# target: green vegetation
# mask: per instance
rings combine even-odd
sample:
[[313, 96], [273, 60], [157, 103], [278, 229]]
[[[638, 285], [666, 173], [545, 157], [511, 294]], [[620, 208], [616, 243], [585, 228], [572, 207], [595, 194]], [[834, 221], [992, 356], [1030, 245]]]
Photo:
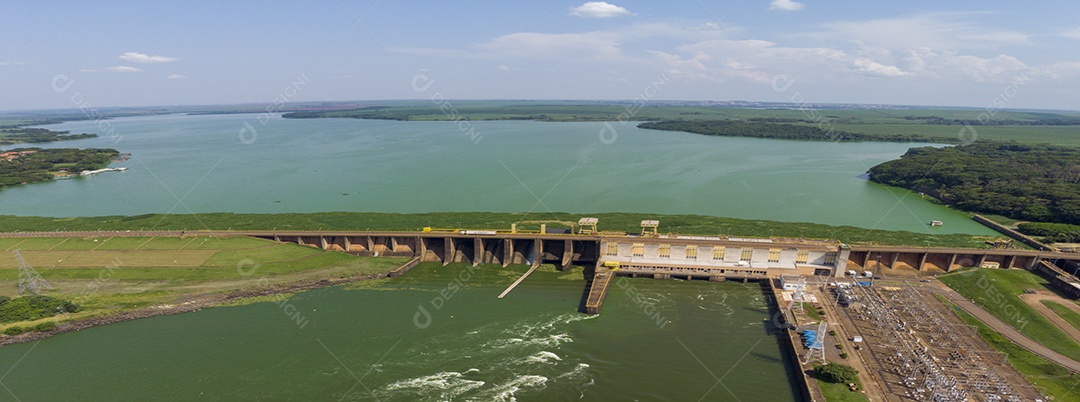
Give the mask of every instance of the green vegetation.
[[1042, 237], [1044, 241], [1051, 242], [1064, 242], [1068, 243], [1075, 242], [1080, 242], [1080, 225], [1038, 222], [1026, 222], [1017, 225], [1018, 230], [1026, 235]]
[[[0, 249], [9, 250], [20, 249], [25, 259], [55, 288], [45, 296], [14, 298], [0, 295], [0, 323], [1, 330], [8, 335], [31, 331], [47, 331], [57, 324], [50, 322], [34, 322], [61, 312], [67, 313], [65, 319], [82, 319], [151, 306], [168, 306], [222, 293], [241, 292], [304, 281], [308, 282], [386, 273], [406, 262], [407, 258], [366, 258], [304, 246], [243, 237], [117, 237], [102, 236], [85, 238], [54, 238], [0, 239]], [[18, 264], [10, 256], [0, 259], [0, 283], [14, 284], [18, 277]], [[16, 288], [0, 286], [0, 293], [13, 294]], [[73, 300], [78, 306], [66, 304], [65, 300]]]
[[865, 395], [857, 391], [851, 391], [847, 384], [834, 383], [818, 380], [818, 385], [821, 390], [824, 397], [827, 402], [864, 402], [869, 400]]
[[818, 311], [816, 307], [811, 303], [803, 302], [803, 309], [807, 316], [812, 320], [818, 321], [821, 320], [821, 316]]
[[250, 214], [212, 213], [196, 215], [152, 214], [147, 215], [61, 218], [0, 216], [0, 226], [6, 231], [68, 231], [183, 230], [329, 230], [365, 230], [418, 231], [425, 227], [442, 228], [496, 229], [507, 230], [516, 222], [520, 230], [537, 230], [542, 219], [550, 229], [568, 228], [582, 216], [599, 217], [601, 230], [620, 232], [637, 229], [642, 219], [660, 219], [661, 231], [705, 235], [722, 234], [753, 237], [779, 237], [839, 240], [849, 244], [868, 244], [951, 247], [986, 248], [984, 242], [994, 238], [959, 234], [940, 234], [877, 230], [846, 226], [834, 226], [811, 223], [764, 221], [693, 215], [671, 215], [628, 213], [573, 214], [564, 213], [542, 214], [459, 212], [408, 214], [331, 212], [326, 213]]
[[907, 108], [885, 109], [863, 109], [846, 106], [834, 106], [757, 103], [735, 103], [719, 105], [709, 105], [698, 102], [650, 102], [644, 105], [639, 102], [533, 101], [471, 101], [461, 100], [434, 102], [424, 101], [383, 101], [378, 104], [328, 103], [306, 106], [297, 104], [298, 112], [285, 114], [285, 118], [353, 118], [409, 121], [454, 120], [527, 120], [560, 122], [569, 121], [596, 121], [627, 122], [685, 120], [728, 120], [746, 124], [778, 123], [815, 128], [830, 134], [824, 138], [832, 140], [835, 133], [845, 133], [848, 140], [859, 137], [865, 140], [904, 141], [927, 141], [953, 143], [975, 139], [1016, 141], [1024, 143], [1046, 143], [1080, 147], [1080, 115], [1055, 112], [999, 111], [989, 120], [982, 109], [927, 109]]
[[1080, 329], [1080, 314], [1061, 304], [1048, 300], [1042, 300], [1041, 303], [1046, 306], [1052, 311], [1075, 328]]
[[938, 279], [967, 298], [974, 301], [984, 309], [1029, 337], [1047, 347], [1075, 360], [1080, 360], [1080, 346], [1059, 328], [1020, 299], [1019, 295], [1029, 288], [1047, 288], [1048, 282], [1034, 273], [1025, 270], [1013, 269], [1009, 270], [970, 268], [939, 276]]
[[92, 138], [96, 138], [97, 134], [71, 134], [67, 131], [56, 131], [40, 128], [16, 127], [8, 127], [4, 128], [0, 128], [0, 146], [12, 145], [26, 143], [45, 143], [59, 141], [74, 140]]
[[26, 153], [13, 160], [0, 159], [0, 188], [7, 186], [47, 181], [51, 180], [63, 171], [75, 174], [83, 170], [91, 170], [103, 168], [120, 155], [116, 149], [73, 149], [69, 148], [51, 149], [30, 148], [12, 150]]
[[923, 147], [911, 149], [899, 159], [883, 163], [870, 169], [871, 180], [929, 194], [942, 201], [968, 211], [986, 212], [1024, 220], [1080, 224], [1080, 148], [1010, 143], [976, 143], [967, 145], [943, 148]]
[[828, 363], [823, 365], [817, 365], [813, 367], [814, 376], [819, 379], [827, 382], [847, 384], [856, 382], [858, 371], [851, 366], [835, 363]]
[[1080, 376], [1073, 374], [1067, 369], [1051, 362], [1020, 347], [969, 314], [949, 304], [953, 312], [969, 325], [975, 326], [980, 337], [994, 349], [1007, 355], [1009, 364], [1019, 372], [1030, 383], [1037, 387], [1045, 389], [1046, 396], [1052, 396], [1059, 400], [1066, 400], [1066, 396], [1071, 394], [1080, 381]]
[[672, 131], [681, 131], [706, 135], [719, 136], [729, 136], [782, 139], [829, 141], [870, 141], [955, 143], [961, 140], [957, 137], [928, 137], [920, 134], [900, 133], [871, 135], [858, 133], [825, 129], [815, 126], [773, 123], [754, 121], [720, 120], [669, 120], [665, 121], [640, 123], [638, 128]]
[[0, 323], [4, 323], [33, 320], [50, 317], [58, 314], [79, 312], [80, 306], [65, 300], [58, 299], [47, 296], [34, 295], [32, 296], [24, 296], [12, 299], [5, 296], [0, 296]]
[[2, 333], [5, 335], [13, 336], [28, 332], [46, 332], [56, 328], [57, 326], [56, 322], [52, 321], [47, 321], [28, 327], [12, 326], [5, 329]]

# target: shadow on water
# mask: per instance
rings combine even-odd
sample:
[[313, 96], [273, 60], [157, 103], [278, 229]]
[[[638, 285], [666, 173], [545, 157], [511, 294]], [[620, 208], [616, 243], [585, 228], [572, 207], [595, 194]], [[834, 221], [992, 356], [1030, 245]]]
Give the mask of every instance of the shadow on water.
[[585, 280], [578, 308], [578, 312], [582, 313], [586, 313], [586, 306], [592, 283], [596, 273], [596, 265], [584, 265], [583, 275]]
[[778, 364], [782, 364], [786, 363], [783, 358], [778, 358], [778, 357], [762, 353], [754, 352], [751, 354], [760, 360], [767, 361], [771, 363]]
[[[768, 336], [775, 336], [780, 347], [781, 357], [779, 361], [783, 362], [788, 379], [787, 383], [791, 389], [793, 395], [802, 395], [808, 401], [810, 396], [804, 395], [805, 391], [800, 385], [797, 379], [800, 375], [801, 368], [788, 336], [786, 324], [776, 299], [769, 285], [762, 283], [761, 288], [762, 295], [764, 296], [769, 318], [764, 321], [763, 329]], [[775, 361], [774, 357], [759, 356], [759, 358]]]

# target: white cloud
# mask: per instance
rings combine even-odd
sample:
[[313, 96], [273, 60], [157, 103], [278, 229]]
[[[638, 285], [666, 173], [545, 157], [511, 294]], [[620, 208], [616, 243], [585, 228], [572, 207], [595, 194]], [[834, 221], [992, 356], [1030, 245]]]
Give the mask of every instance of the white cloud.
[[970, 22], [970, 17], [976, 13], [935, 13], [893, 18], [852, 21], [841, 21], [824, 24], [826, 31], [822, 32], [801, 34], [800, 36], [823, 40], [831, 40], [851, 42], [867, 46], [877, 46], [898, 51], [902, 51], [927, 47], [942, 49], [997, 49], [1004, 45], [1030, 45], [1030, 35], [1020, 32], [1000, 30]]
[[169, 57], [157, 55], [152, 56], [145, 54], [134, 52], [127, 52], [119, 57], [121, 60], [134, 63], [166, 63], [179, 61], [178, 58]]
[[619, 35], [612, 32], [595, 32], [554, 34], [546, 33], [524, 32], [501, 35], [477, 47], [482, 51], [496, 57], [517, 57], [540, 58], [571, 60], [581, 60], [596, 59], [611, 60], [620, 58], [619, 41]]
[[773, 0], [770, 4], [770, 10], [795, 11], [803, 9], [806, 5], [792, 0]]
[[25, 63], [23, 62], [8, 62], [0, 61], [0, 66], [4, 66], [21, 65], [25, 65]]
[[1063, 35], [1064, 37], [1072, 39], [1080, 40], [1080, 27], [1076, 27], [1064, 32]]
[[172, 80], [180, 80], [188, 78], [184, 75], [178, 74], [172, 74], [168, 76], [165, 78]]
[[853, 65], [860, 71], [888, 77], [897, 77], [907, 75], [908, 73], [895, 66], [882, 64], [866, 58], [857, 58], [853, 61]]
[[497, 68], [502, 71], [512, 71], [512, 68], [506, 65], [498, 65], [498, 67]]
[[630, 11], [623, 7], [601, 1], [599, 2], [587, 2], [571, 9], [570, 15], [574, 16], [592, 18], [606, 18], [629, 15], [633, 15]]
[[110, 72], [125, 73], [134, 73], [143, 72], [143, 70], [141, 69], [129, 66], [114, 66], [105, 68], [105, 70]]

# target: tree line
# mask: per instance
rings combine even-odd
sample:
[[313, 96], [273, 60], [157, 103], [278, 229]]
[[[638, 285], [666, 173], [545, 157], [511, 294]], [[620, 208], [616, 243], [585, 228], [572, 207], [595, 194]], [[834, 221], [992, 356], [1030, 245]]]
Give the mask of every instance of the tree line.
[[0, 146], [27, 143], [44, 143], [58, 141], [74, 140], [92, 138], [96, 138], [97, 134], [69, 134], [69, 131], [55, 131], [39, 128], [13, 127], [0, 129]]
[[900, 159], [882, 163], [870, 169], [870, 180], [929, 194], [946, 203], [970, 211], [997, 214], [1020, 220], [1080, 224], [1080, 148], [1045, 145], [1026, 145], [1010, 142], [981, 142], [946, 148], [922, 147], [909, 149]]
[[646, 122], [639, 124], [638, 128], [672, 131], [681, 131], [705, 135], [720, 136], [731, 136], [761, 138], [826, 141], [875, 141], [898, 142], [924, 142], [953, 143], [958, 142], [956, 138], [933, 137], [917, 134], [867, 134], [825, 129], [817, 126], [766, 122], [762, 121], [726, 120], [663, 120], [665, 121]]

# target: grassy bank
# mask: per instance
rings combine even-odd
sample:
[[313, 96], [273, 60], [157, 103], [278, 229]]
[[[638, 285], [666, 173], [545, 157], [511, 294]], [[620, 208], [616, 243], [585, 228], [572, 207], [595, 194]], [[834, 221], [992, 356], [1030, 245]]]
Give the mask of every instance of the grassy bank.
[[979, 335], [983, 339], [993, 348], [998, 351], [1007, 354], [1009, 364], [1024, 376], [1027, 381], [1041, 389], [1045, 389], [1046, 396], [1053, 396], [1055, 401], [1074, 401], [1079, 399], [1076, 386], [1080, 383], [1080, 376], [1073, 374], [1068, 370], [1028, 351], [1018, 346], [991, 329], [973, 316], [950, 305], [952, 311], [968, 324], [976, 327]]
[[832, 383], [820, 380], [817, 380], [818, 385], [821, 390], [824, 397], [827, 402], [864, 402], [869, 400], [865, 395], [859, 392], [851, 391], [846, 384]]
[[850, 244], [868, 244], [949, 247], [986, 248], [985, 241], [994, 237], [953, 234], [936, 234], [899, 231], [873, 230], [849, 226], [833, 226], [813, 223], [764, 221], [693, 215], [670, 215], [627, 213], [576, 214], [558, 213], [531, 214], [511, 213], [458, 212], [409, 214], [332, 212], [325, 213], [251, 214], [213, 213], [194, 215], [150, 215], [61, 218], [0, 216], [0, 227], [4, 231], [46, 231], [205, 230], [365, 230], [418, 231], [425, 227], [444, 228], [509, 229], [512, 223], [519, 223], [519, 229], [538, 229], [541, 221], [546, 222], [548, 228], [568, 227], [584, 216], [599, 217], [601, 230], [622, 232], [638, 230], [642, 219], [660, 219], [662, 232], [703, 235], [715, 235], [720, 234], [753, 237], [783, 237], [837, 240]]
[[[27, 262], [56, 289], [43, 293], [50, 296], [73, 301], [83, 308], [77, 313], [27, 322], [6, 323], [0, 330], [17, 325], [25, 327], [43, 322], [90, 318], [150, 306], [178, 305], [201, 296], [265, 288], [269, 286], [305, 281], [351, 277], [368, 274], [387, 272], [405, 262], [406, 258], [365, 258], [303, 246], [241, 237], [136, 237], [114, 238], [103, 236], [94, 238], [54, 238], [0, 239], [0, 250], [18, 249]], [[13, 285], [0, 288], [0, 295], [15, 296], [17, 292], [18, 264], [13, 256], [5, 252], [0, 259], [0, 280]]]
[[1026, 270], [978, 269], [970, 269], [939, 276], [938, 279], [1000, 319], [1017, 329], [1025, 335], [1049, 348], [1075, 360], [1080, 360], [1080, 345], [1073, 341], [1060, 329], [1020, 299], [1019, 295], [1029, 288], [1048, 289], [1046, 280]]
[[1048, 300], [1044, 300], [1040, 302], [1049, 308], [1053, 312], [1074, 327], [1080, 330], [1080, 314], [1061, 304]]

